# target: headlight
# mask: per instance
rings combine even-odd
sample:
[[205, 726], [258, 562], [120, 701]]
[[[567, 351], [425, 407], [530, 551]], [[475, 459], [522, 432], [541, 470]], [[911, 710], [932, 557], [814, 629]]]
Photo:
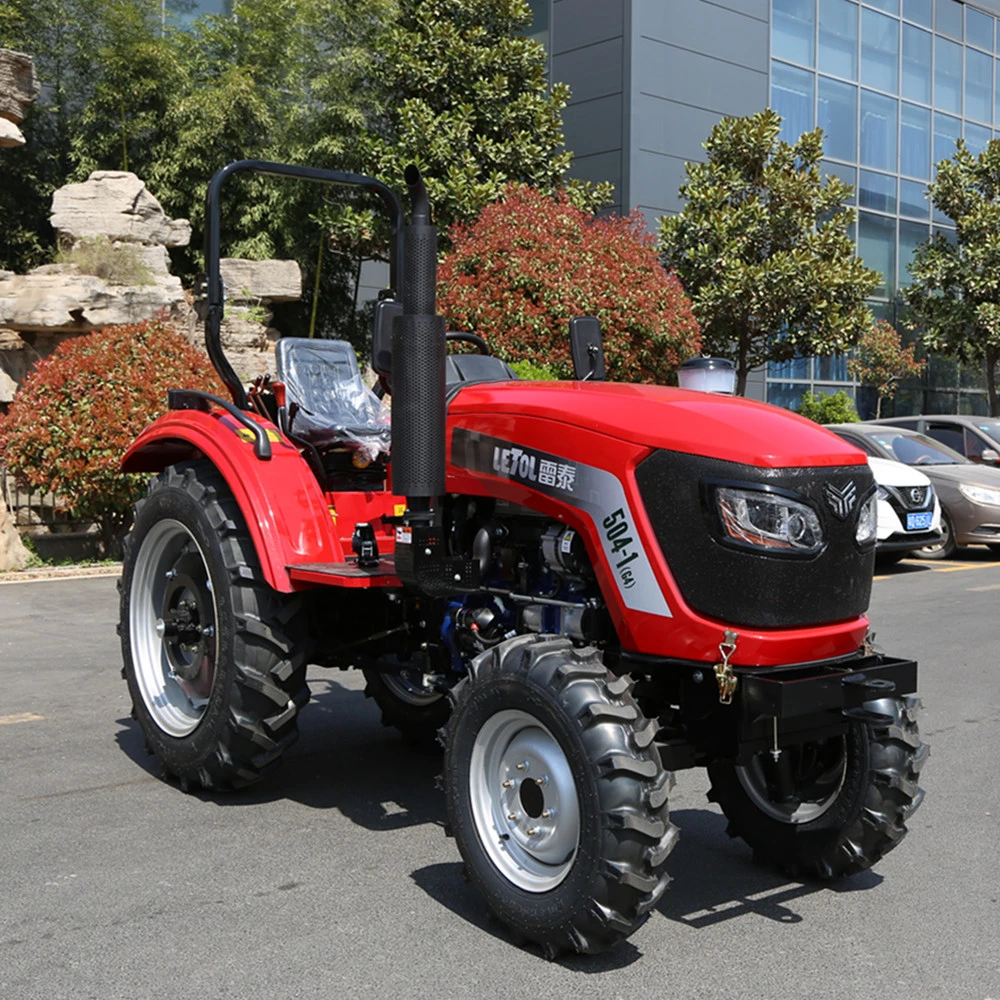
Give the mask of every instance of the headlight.
[[889, 491], [883, 486], [879, 485], [877, 488], [877, 500], [888, 501], [890, 497]]
[[733, 541], [775, 553], [792, 553], [806, 555], [818, 552], [823, 546], [822, 530], [817, 515], [811, 507], [781, 495], [761, 491], [720, 487], [716, 488], [716, 500], [724, 531]]
[[863, 503], [859, 513], [855, 539], [857, 544], [863, 548], [874, 543], [877, 538], [877, 509], [878, 491]]
[[959, 486], [960, 491], [966, 498], [975, 503], [996, 506], [1000, 506], [1000, 490], [993, 489], [962, 483]]

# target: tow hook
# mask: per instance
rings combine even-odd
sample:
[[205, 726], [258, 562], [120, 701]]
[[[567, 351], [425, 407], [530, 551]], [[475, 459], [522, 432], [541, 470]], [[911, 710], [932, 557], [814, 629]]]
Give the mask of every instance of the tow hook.
[[739, 679], [732, 669], [729, 663], [730, 658], [736, 649], [738, 636], [735, 631], [727, 629], [724, 633], [723, 641], [718, 646], [722, 660], [713, 666], [719, 690], [719, 700], [721, 704], [728, 705], [732, 703], [732, 699]]

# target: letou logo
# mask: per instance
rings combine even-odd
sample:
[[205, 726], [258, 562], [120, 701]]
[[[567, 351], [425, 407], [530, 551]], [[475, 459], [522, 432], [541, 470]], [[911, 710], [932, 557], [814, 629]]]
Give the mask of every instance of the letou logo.
[[835, 516], [844, 521], [851, 512], [857, 499], [857, 489], [855, 483], [852, 481], [839, 488], [829, 483], [825, 483], [823, 487], [824, 497]]
[[497, 474], [527, 482], [549, 486], [569, 492], [574, 492], [573, 488], [576, 478], [576, 465], [553, 461], [517, 447], [506, 448], [494, 445], [492, 463], [493, 469]]

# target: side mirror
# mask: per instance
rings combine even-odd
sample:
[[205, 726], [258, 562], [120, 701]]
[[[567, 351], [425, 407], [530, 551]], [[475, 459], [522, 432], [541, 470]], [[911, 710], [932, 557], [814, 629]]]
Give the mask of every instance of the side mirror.
[[392, 332], [394, 319], [402, 315], [403, 307], [401, 303], [391, 298], [377, 300], [375, 307], [373, 330], [372, 359], [372, 368], [378, 375], [388, 379], [391, 375], [392, 367]]
[[601, 331], [598, 319], [594, 317], [573, 317], [569, 322], [571, 349], [574, 377], [579, 380], [602, 381], [606, 379], [606, 372]]
[[994, 449], [988, 448], [982, 451], [978, 459], [984, 464], [993, 465], [1000, 465], [1000, 452]]

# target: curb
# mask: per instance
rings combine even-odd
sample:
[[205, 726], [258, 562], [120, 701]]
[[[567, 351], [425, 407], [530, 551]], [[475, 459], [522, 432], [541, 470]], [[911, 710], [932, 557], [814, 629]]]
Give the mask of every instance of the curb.
[[117, 577], [121, 575], [122, 569], [121, 563], [102, 565], [85, 565], [61, 567], [40, 567], [17, 571], [0, 572], [0, 586], [19, 583], [82, 579], [86, 578]]

